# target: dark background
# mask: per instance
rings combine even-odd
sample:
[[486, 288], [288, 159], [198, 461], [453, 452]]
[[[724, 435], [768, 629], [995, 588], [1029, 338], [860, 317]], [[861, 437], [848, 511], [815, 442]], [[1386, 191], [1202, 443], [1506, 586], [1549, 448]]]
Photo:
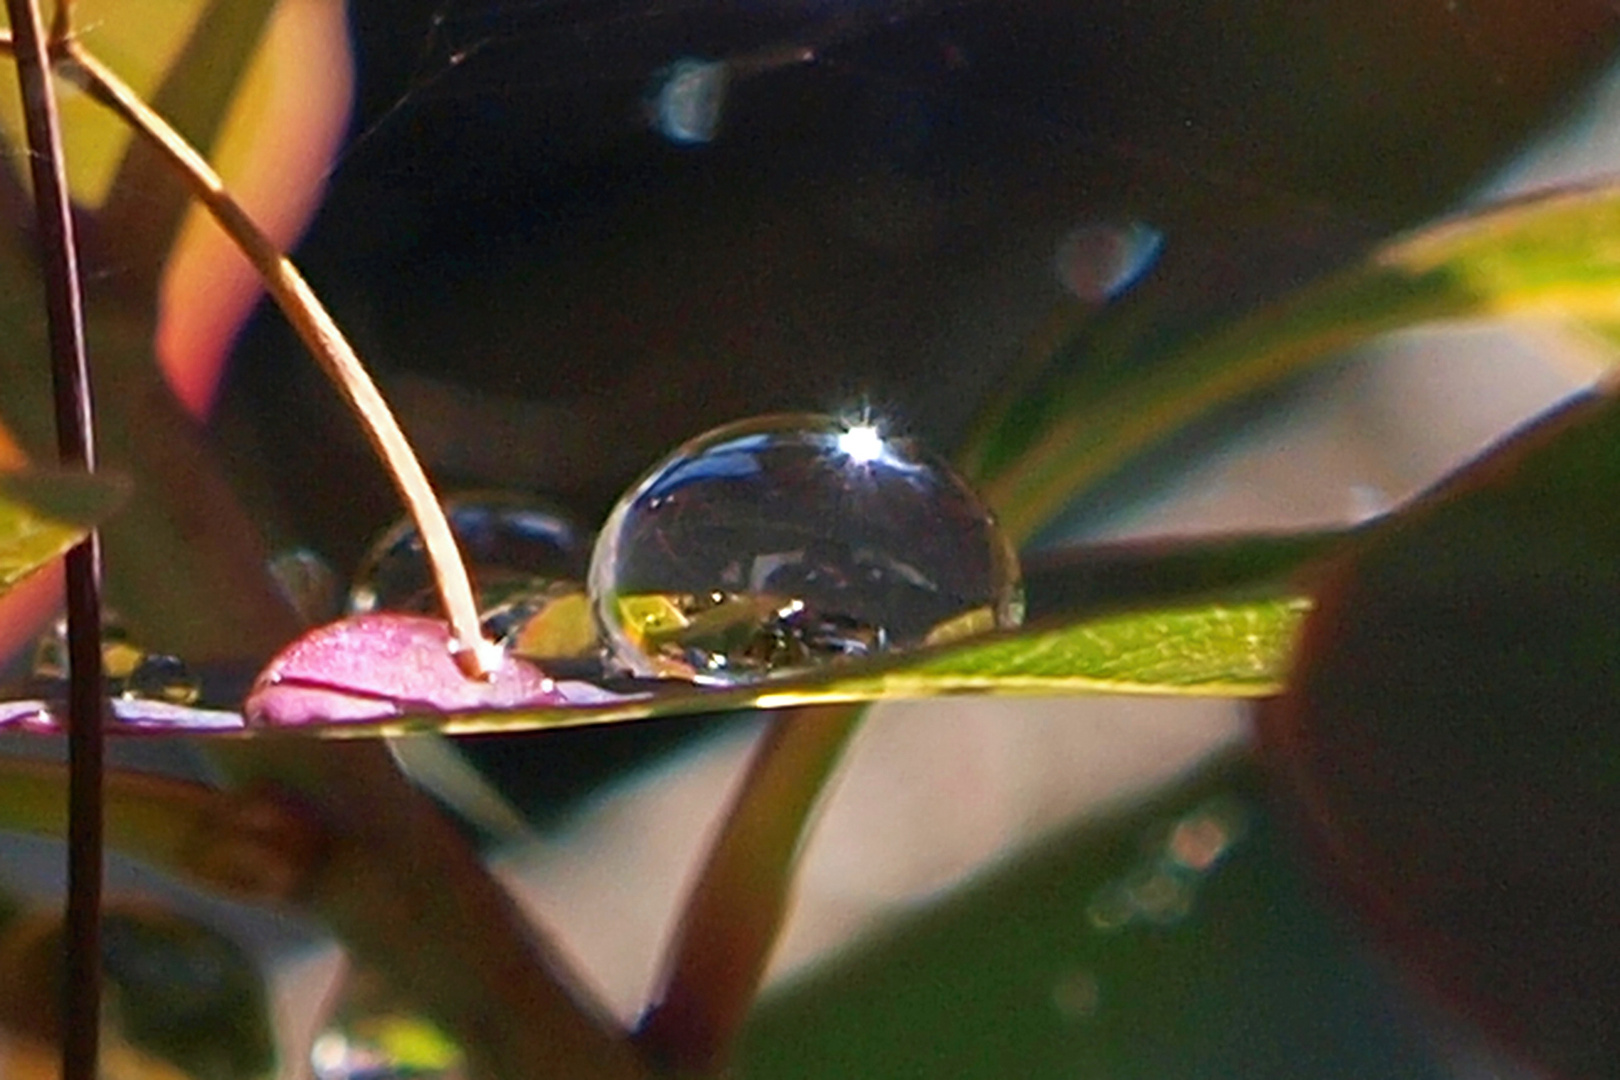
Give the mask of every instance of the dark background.
[[[776, 409], [830, 411], [866, 401], [943, 451], [953, 447], [984, 400], [1031, 366], [1022, 350], [1063, 298], [1051, 262], [1065, 233], [1083, 223], [1144, 220], [1166, 234], [1165, 256], [1141, 286], [1097, 318], [1136, 321], [1147, 333], [1199, 325], [1305, 279], [1393, 230], [1444, 209], [1587, 80], [1615, 43], [1615, 19], [1604, 3], [1467, 3], [1123, 0], [604, 2], [359, 1], [351, 6], [359, 75], [353, 137], [297, 258], [381, 380], [443, 490], [492, 487], [543, 494], [593, 523], [637, 474], [677, 443], [717, 423]], [[277, 315], [261, 310], [244, 335], [227, 387], [221, 428], [230, 455], [255, 481], [283, 542], [313, 545], [347, 575], [371, 537], [400, 515], [393, 491], [358, 431]], [[551, 736], [541, 754], [521, 739], [463, 743], [533, 811], [592, 786], [603, 771], [701, 726], [688, 721]], [[736, 61], [718, 136], [710, 145], [678, 146], [649, 128], [645, 101], [661, 70], [682, 56]], [[1063, 363], [1107, 362], [1070, 351]], [[810, 50], [811, 62], [768, 61]]]

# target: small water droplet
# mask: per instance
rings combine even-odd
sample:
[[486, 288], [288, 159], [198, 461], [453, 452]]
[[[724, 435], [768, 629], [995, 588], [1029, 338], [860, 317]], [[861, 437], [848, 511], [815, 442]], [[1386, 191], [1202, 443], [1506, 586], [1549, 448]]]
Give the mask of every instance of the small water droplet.
[[657, 73], [647, 103], [649, 121], [654, 129], [671, 142], [681, 145], [700, 145], [712, 142], [718, 133], [732, 73], [729, 63], [688, 57], [676, 61]]
[[1081, 301], [1100, 305], [1115, 299], [1136, 284], [1155, 264], [1164, 247], [1164, 234], [1146, 223], [1135, 221], [1124, 224], [1094, 223], [1080, 226], [1067, 234], [1059, 245], [1055, 260], [1057, 277], [1064, 288]]
[[[132, 642], [127, 628], [118, 614], [110, 609], [103, 612], [101, 637], [103, 676], [113, 686], [119, 686], [139, 664], [146, 654], [144, 650]], [[37, 642], [32, 664], [32, 673], [36, 678], [54, 681], [66, 681], [69, 675], [66, 617], [59, 617]]]
[[1126, 885], [1137, 918], [1154, 925], [1165, 926], [1174, 925], [1187, 917], [1191, 912], [1195, 896], [1193, 885], [1173, 869], [1160, 867], [1134, 876]]
[[338, 1006], [311, 1045], [309, 1062], [316, 1080], [462, 1080], [466, 1075], [465, 1058], [459, 1046], [434, 1023], [402, 1006], [380, 978], [368, 968], [348, 970], [337, 991]]
[[130, 697], [144, 698], [176, 705], [188, 706], [196, 703], [201, 696], [201, 683], [194, 673], [179, 658], [169, 655], [152, 653], [144, 656], [123, 682], [123, 693]]
[[[444, 509], [483, 606], [492, 608], [515, 594], [540, 590], [557, 580], [579, 581], [583, 576], [590, 537], [568, 514], [546, 501], [531, 496], [505, 493], [476, 493], [446, 499]], [[421, 539], [413, 521], [401, 519], [376, 539], [363, 559], [350, 592], [349, 610], [357, 615], [381, 610], [439, 615], [439, 600]]]
[[682, 446], [621, 498], [597, 541], [588, 578], [594, 613], [616, 658], [637, 675], [729, 684], [922, 645], [969, 627], [1015, 626], [1023, 617], [1023, 599], [1017, 556], [976, 494], [942, 462], [870, 423], [811, 414], [781, 414], [725, 425]]
[[1113, 882], [1100, 889], [1092, 898], [1087, 907], [1086, 916], [1093, 928], [1104, 933], [1120, 930], [1129, 925], [1137, 914], [1131, 894], [1121, 883]]
[[310, 1065], [316, 1080], [458, 1080], [466, 1075], [461, 1051], [439, 1029], [423, 1018], [391, 1013], [348, 1020], [322, 1031], [311, 1044]]

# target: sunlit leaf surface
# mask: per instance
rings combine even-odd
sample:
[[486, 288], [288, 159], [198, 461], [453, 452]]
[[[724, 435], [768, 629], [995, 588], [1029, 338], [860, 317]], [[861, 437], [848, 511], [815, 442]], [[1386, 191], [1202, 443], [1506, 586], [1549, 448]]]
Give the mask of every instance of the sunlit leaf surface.
[[[851, 673], [836, 672], [739, 688], [709, 689], [672, 681], [636, 683], [613, 695], [586, 683], [558, 680], [554, 689], [537, 693], [537, 704], [491, 711], [468, 708], [463, 697], [444, 701], [444, 715], [429, 714], [432, 689], [414, 681], [409, 694], [359, 684], [346, 696], [340, 679], [320, 679], [320, 693], [331, 696], [329, 716], [349, 716], [352, 720], [315, 727], [320, 734], [342, 737], [432, 731], [460, 734], [510, 732], [744, 708], [919, 698], [960, 693], [1043, 695], [1082, 693], [1186, 694], [1253, 697], [1277, 692], [1285, 672], [1293, 632], [1308, 606], [1299, 599], [1276, 599], [1189, 609], [1117, 614], [1062, 627], [994, 636]], [[275, 724], [274, 716], [255, 712], [276, 685], [268, 684], [248, 703], [249, 716], [260, 724]], [[318, 682], [313, 669], [291, 682], [301, 689]], [[317, 725], [315, 713], [300, 713], [300, 729]]]
[[1308, 371], [1383, 333], [1438, 320], [1491, 316], [1532, 316], [1554, 319], [1610, 336], [1620, 332], [1620, 246], [1612, 241], [1620, 227], [1620, 183], [1550, 191], [1459, 217], [1389, 242], [1354, 266], [1212, 333], [1197, 333], [1157, 356], [1130, 356], [1130, 342], [1080, 342], [1080, 349], [1123, 347], [1127, 355], [1106, 364], [1062, 364], [1000, 411], [963, 457], [964, 466], [1015, 538], [1026, 541], [1075, 495], [1200, 417]]
[[0, 473], [0, 594], [59, 555], [83, 537], [89, 527], [109, 517], [126, 498], [129, 486], [115, 479], [60, 472], [33, 471]]

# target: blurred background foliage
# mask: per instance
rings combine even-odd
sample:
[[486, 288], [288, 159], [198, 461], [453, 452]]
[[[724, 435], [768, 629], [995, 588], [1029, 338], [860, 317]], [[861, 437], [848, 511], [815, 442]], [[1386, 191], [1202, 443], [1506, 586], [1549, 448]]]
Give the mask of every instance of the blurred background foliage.
[[[957, 2], [797, 0], [703, 3], [356, 0], [350, 9], [357, 74], [354, 120], [298, 259], [379, 376], [445, 487], [528, 488], [597, 521], [623, 486], [672, 444], [717, 422], [775, 409], [833, 409], [867, 400], [942, 450], [961, 444], [983, 405], [1047, 364], [1110, 364], [1066, 342], [1167, 340], [1248, 308], [1455, 204], [1596, 79], [1620, 37], [1612, 6], [1597, 0], [1398, 3]], [[1478, 1063], [1468, 1022], [1435, 1018], [1366, 950], [1330, 895], [1300, 875], [1288, 820], [1251, 762], [1222, 760], [1150, 804], [1078, 824], [772, 998], [745, 1037], [741, 1070], [756, 1076], [1440, 1076]], [[239, 341], [213, 430], [217, 446], [276, 543], [309, 543], [346, 572], [397, 511], [392, 491], [348, 418], [275, 314], [260, 311]], [[667, 721], [462, 745], [535, 818], [557, 820], [623, 765], [708, 725]], [[1098, 221], [1146, 221], [1166, 236], [1165, 255], [1139, 287], [1106, 308], [1074, 303], [1054, 278], [1053, 256], [1074, 227]], [[673, 142], [649, 120], [648, 99], [672, 63], [690, 56], [733, 64], [713, 142]], [[1108, 510], [1157, 492], [1175, 461], [1123, 477]], [[1204, 452], [1244, 432], [1253, 412], [1228, 416], [1175, 453]], [[1175, 847], [1178, 835], [1227, 831], [1214, 847]]]

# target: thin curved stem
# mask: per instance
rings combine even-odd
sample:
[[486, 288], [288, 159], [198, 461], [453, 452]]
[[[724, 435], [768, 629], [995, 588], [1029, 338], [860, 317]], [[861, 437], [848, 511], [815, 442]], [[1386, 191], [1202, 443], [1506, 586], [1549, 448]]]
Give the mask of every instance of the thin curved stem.
[[281, 252], [230, 194], [219, 175], [164, 119], [142, 101], [126, 83], [71, 37], [54, 42], [61, 70], [149, 142], [172, 164], [188, 188], [259, 273], [266, 287], [303, 342], [357, 414], [373, 446], [386, 465], [421, 534], [451, 626], [459, 665], [471, 677], [489, 677], [501, 663], [501, 647], [483, 638], [471, 584], [448, 521], [428, 479], [391, 410], [346, 338], [292, 262]]

